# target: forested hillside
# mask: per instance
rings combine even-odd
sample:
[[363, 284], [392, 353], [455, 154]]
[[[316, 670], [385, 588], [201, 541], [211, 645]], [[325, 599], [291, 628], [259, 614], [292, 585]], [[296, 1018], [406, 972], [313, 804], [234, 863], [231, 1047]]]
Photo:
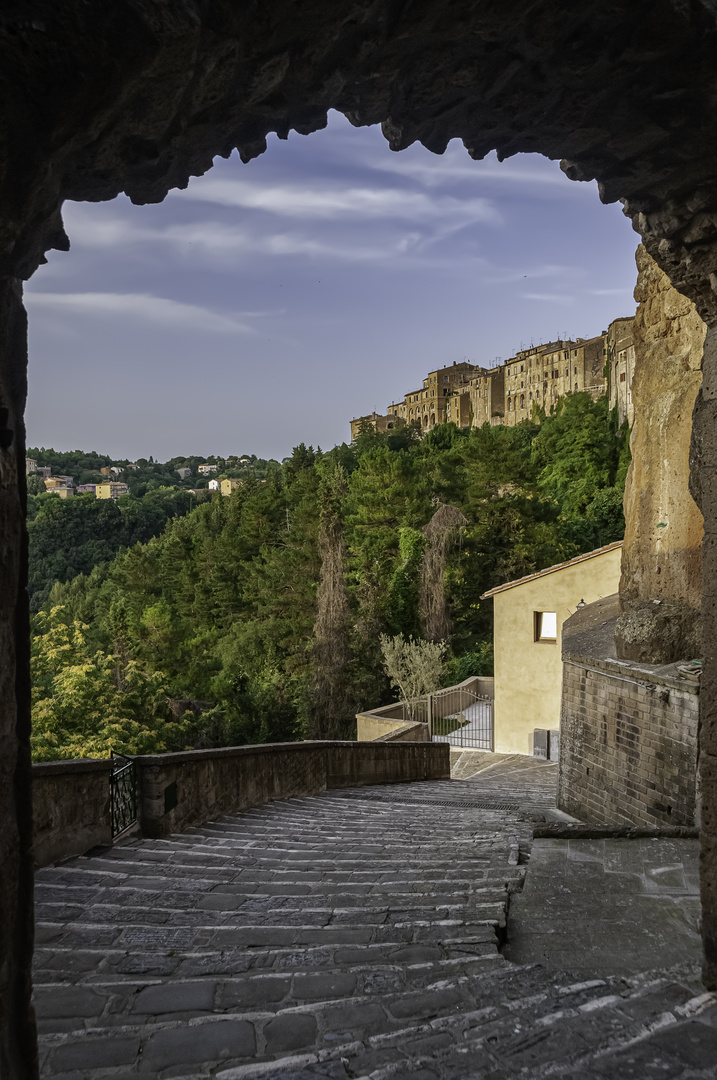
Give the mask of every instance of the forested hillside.
[[444, 638], [449, 645], [448, 683], [490, 669], [492, 603], [478, 600], [484, 590], [620, 538], [623, 534], [622, 495], [629, 456], [627, 428], [619, 430], [604, 398], [595, 403], [584, 393], [561, 400], [555, 414], [513, 427], [461, 429], [445, 424], [421, 439], [411, 427], [381, 436], [365, 431], [353, 446], [342, 445], [324, 454], [303, 445], [263, 482], [251, 478], [229, 497], [215, 496], [183, 516], [170, 519], [162, 534], [51, 590], [48, 605], [34, 619], [34, 751], [37, 759], [108, 753], [111, 748], [132, 752], [310, 737], [352, 737], [355, 711], [381, 704], [392, 696], [381, 664], [380, 633]]

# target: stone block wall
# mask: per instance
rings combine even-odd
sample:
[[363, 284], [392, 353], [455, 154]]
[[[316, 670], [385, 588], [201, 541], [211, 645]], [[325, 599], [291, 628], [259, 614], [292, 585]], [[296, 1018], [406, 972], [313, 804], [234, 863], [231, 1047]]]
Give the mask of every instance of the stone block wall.
[[676, 665], [653, 666], [574, 656], [564, 655], [558, 806], [565, 811], [587, 822], [652, 825], [694, 825], [699, 814], [696, 776], [697, 770], [698, 684], [680, 677]]
[[70, 856], [82, 854], [96, 845], [111, 844], [110, 789], [110, 774], [112, 766], [111, 760], [80, 759], [33, 764], [32, 769], [32, 794], [34, 837], [33, 850], [35, 865], [44, 866]]

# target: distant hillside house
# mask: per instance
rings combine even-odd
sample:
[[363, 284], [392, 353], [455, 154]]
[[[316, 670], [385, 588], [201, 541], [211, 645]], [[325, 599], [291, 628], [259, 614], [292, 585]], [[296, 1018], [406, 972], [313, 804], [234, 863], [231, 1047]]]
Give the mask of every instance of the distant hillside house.
[[182, 481], [192, 475], [192, 470], [188, 467], [179, 467], [176, 471]]
[[561, 633], [563, 624], [583, 603], [587, 605], [617, 592], [620, 578], [622, 541], [581, 555], [528, 576], [499, 586], [486, 592], [480, 599], [494, 598], [494, 750], [503, 753], [533, 754], [534, 729], [558, 730], [560, 724], [562, 677]]
[[26, 457], [25, 461], [26, 475], [37, 472], [37, 460]]
[[208, 487], [210, 491], [220, 491], [221, 489], [220, 484], [220, 480], [213, 479], [209, 481]]
[[210, 475], [218, 471], [219, 466], [216, 464], [211, 464], [206, 463], [198, 465], [198, 472], [203, 475]]
[[76, 489], [77, 493], [90, 493], [95, 494], [97, 485], [93, 484], [84, 484], [82, 485], [78, 485]]
[[62, 476], [45, 478], [45, 487], [47, 491], [58, 495], [62, 498], [68, 498], [74, 496], [74, 483], [72, 477]]
[[127, 484], [123, 482], [113, 481], [108, 482], [95, 485], [95, 497], [99, 499], [111, 499], [115, 500], [124, 495], [129, 494], [129, 488]]
[[[231, 478], [227, 479], [220, 480], [220, 486], [221, 494], [225, 496], [231, 495], [231, 493], [239, 488], [243, 485], [244, 481], [240, 479]], [[215, 482], [213, 480], [210, 485]]]

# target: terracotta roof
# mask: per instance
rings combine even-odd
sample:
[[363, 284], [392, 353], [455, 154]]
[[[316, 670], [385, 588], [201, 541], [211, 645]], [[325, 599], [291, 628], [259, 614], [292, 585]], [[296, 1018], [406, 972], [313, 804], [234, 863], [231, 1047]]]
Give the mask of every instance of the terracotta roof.
[[585, 561], [608, 552], [622, 547], [622, 541], [618, 541], [578, 556], [570, 560], [546, 568], [535, 573], [493, 588], [481, 595], [480, 599], [491, 597], [499, 593]]

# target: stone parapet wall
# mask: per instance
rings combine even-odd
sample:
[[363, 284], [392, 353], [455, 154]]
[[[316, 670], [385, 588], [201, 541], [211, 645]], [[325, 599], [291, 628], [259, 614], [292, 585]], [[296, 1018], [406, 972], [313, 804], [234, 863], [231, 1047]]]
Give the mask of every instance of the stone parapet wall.
[[147, 756], [136, 758], [140, 796], [140, 826], [143, 836], [159, 838], [218, 817], [278, 799], [307, 795], [331, 789], [383, 783], [450, 779], [450, 747], [440, 744], [410, 743], [302, 742], [297, 743], [250, 746]]
[[72, 760], [33, 764], [32, 769], [32, 794], [34, 837], [33, 851], [36, 866], [44, 866], [64, 858], [84, 853], [92, 847], [111, 843], [110, 788], [110, 775], [113, 763], [109, 760], [77, 759]]
[[694, 825], [699, 815], [696, 779], [699, 685], [679, 676], [678, 665], [641, 665], [564, 653], [558, 805], [562, 810], [584, 821], [637, 825]]
[[407, 722], [378, 737], [375, 741], [380, 742], [417, 742], [428, 743], [432, 741], [428, 724], [420, 722]]

